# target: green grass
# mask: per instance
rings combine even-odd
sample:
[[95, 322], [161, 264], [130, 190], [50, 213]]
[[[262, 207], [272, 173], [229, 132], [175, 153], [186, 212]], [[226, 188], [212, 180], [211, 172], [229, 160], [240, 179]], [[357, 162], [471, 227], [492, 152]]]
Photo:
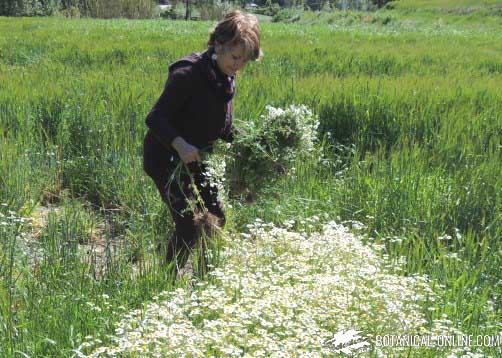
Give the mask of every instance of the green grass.
[[500, 1], [494, 0], [399, 0], [392, 3], [395, 7], [402, 9], [412, 9], [427, 10], [431, 9], [438, 10], [438, 9], [445, 10], [461, 9], [472, 8], [487, 8], [499, 6], [500, 8]]
[[391, 3], [389, 7], [394, 9], [389, 11], [384, 10], [382, 13], [388, 16], [396, 16], [406, 25], [423, 26], [429, 22], [435, 22], [437, 26], [453, 25], [462, 28], [473, 28], [480, 27], [496, 31], [502, 24], [502, 4], [498, 1], [493, 1], [489, 0], [477, 1], [464, 0], [460, 1], [441, 0], [425, 1], [396, 1]]
[[371, 31], [377, 28], [383, 28], [387, 31], [396, 31], [400, 33], [410, 31], [414, 32], [421, 31], [429, 33], [441, 31], [480, 32], [478, 31], [497, 32], [502, 24], [502, 5], [497, 1], [443, 1], [439, 0], [409, 1], [393, 1], [377, 11], [372, 12], [345, 10], [304, 11], [303, 9], [284, 9], [276, 16], [274, 21], [303, 24], [328, 24], [337, 28], [358, 27], [364, 27]]
[[[500, 285], [501, 183], [502, 38], [497, 17], [487, 27], [470, 20], [468, 27], [444, 25], [417, 15], [416, 26], [403, 26], [404, 17], [388, 9], [398, 26], [383, 25], [382, 21], [356, 21], [338, 26], [262, 24], [264, 60], [247, 67], [238, 81], [235, 117], [242, 120], [257, 120], [267, 104], [285, 107], [291, 103], [306, 103], [320, 118], [326, 160], [321, 165], [315, 157], [297, 162], [295, 174], [264, 188], [253, 205], [235, 201], [229, 215], [229, 230], [242, 231], [257, 217], [278, 223], [290, 218], [296, 221], [296, 230], [304, 229], [302, 221], [313, 215], [324, 215], [339, 220], [358, 220], [365, 224], [364, 237], [384, 243], [391, 259], [407, 256], [406, 275], [423, 272], [446, 287], [431, 320], [445, 314], [466, 334], [497, 334], [501, 328]], [[125, 310], [135, 308], [170, 286], [167, 270], [157, 263], [133, 278], [131, 256], [139, 255], [155, 261], [154, 244], [172, 229], [165, 209], [152, 183], [142, 174], [141, 143], [145, 132], [144, 117], [160, 93], [171, 62], [191, 52], [203, 50], [210, 22], [192, 22], [0, 18], [0, 205], [1, 221], [7, 224], [0, 226], [0, 356], [15, 356], [17, 351], [32, 356], [69, 355], [89, 334], [105, 338]], [[126, 243], [123, 253], [113, 261], [106, 277], [97, 277], [96, 268], [80, 262], [79, 246], [99, 224], [104, 224], [104, 239]], [[38, 266], [27, 265], [35, 251], [23, 252], [18, 238], [31, 232], [29, 225], [16, 217], [30, 215], [31, 209], [51, 201], [63, 210], [51, 218], [36, 240]], [[446, 23], [458, 15], [444, 15]], [[437, 239], [450, 234], [451, 242]], [[497, 354], [495, 347], [485, 353]]]

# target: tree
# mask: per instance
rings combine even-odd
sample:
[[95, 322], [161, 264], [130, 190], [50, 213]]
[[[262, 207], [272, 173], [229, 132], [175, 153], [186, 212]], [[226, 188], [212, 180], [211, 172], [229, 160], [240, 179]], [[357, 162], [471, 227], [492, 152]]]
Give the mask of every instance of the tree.
[[1, 1], [0, 2], [0, 16], [12, 16], [21, 15], [24, 8], [23, 0], [3, 0]]
[[191, 9], [190, 6], [190, 0], [186, 0], [185, 4], [186, 4], [185, 20], [189, 20], [190, 18]]

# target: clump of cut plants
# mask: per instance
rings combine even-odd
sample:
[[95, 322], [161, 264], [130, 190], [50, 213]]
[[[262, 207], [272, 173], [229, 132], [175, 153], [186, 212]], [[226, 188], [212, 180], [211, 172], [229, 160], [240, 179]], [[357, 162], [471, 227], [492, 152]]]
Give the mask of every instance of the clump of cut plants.
[[284, 109], [271, 106], [266, 107], [267, 113], [260, 116], [259, 120], [243, 123], [238, 129], [238, 134], [229, 150], [230, 155], [227, 161], [227, 180], [229, 187], [229, 195], [235, 196], [256, 194], [265, 183], [274, 181], [278, 176], [286, 174], [292, 170], [297, 159], [303, 157], [311, 155], [315, 151], [318, 134], [317, 130], [319, 123], [318, 119], [306, 105], [291, 105]]

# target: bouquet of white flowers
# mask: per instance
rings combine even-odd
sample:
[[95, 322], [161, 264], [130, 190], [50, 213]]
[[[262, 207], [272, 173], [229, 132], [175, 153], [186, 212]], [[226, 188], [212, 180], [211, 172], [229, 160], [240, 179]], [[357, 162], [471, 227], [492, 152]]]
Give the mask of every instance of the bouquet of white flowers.
[[266, 106], [267, 113], [261, 116], [259, 121], [242, 122], [238, 129], [238, 133], [229, 151], [227, 158], [227, 181], [230, 187], [230, 194], [239, 195], [245, 192], [254, 193], [266, 182], [274, 179], [279, 174], [283, 174], [293, 167], [297, 158], [313, 153], [318, 136], [317, 129], [320, 122], [305, 105], [291, 105], [285, 109]]

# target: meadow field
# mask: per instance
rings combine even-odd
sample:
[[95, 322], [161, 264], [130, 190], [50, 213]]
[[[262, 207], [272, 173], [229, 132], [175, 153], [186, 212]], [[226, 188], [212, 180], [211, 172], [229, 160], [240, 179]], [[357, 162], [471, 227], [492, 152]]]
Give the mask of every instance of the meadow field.
[[[360, 345], [366, 356], [498, 356], [502, 355], [501, 279], [502, 93], [502, 38], [500, 18], [490, 13], [488, 23], [478, 14], [465, 26], [448, 18], [462, 15], [442, 13], [442, 19], [410, 21], [410, 10], [391, 11], [393, 21], [381, 21], [391, 10], [370, 17], [349, 14], [358, 21], [304, 24], [262, 23], [263, 61], [248, 65], [238, 78], [234, 118], [242, 129], [275, 118], [285, 109], [305, 105], [318, 121], [314, 151], [300, 151], [289, 168], [242, 193], [235, 193], [226, 199], [228, 223], [214, 249], [211, 271], [206, 275], [186, 275], [173, 282], [155, 249], [157, 241], [167, 239], [173, 226], [152, 182], [142, 171], [142, 142], [146, 129], [144, 118], [164, 87], [168, 64], [193, 51], [203, 52], [212, 23], [157, 20], [104, 20], [49, 18], [0, 18], [0, 357], [86, 356], [325, 356], [344, 354], [326, 343], [336, 332], [345, 332], [347, 342], [366, 341], [370, 346]], [[377, 347], [375, 337], [387, 334], [458, 335], [492, 337], [478, 347]], [[221, 145], [215, 155], [229, 161], [227, 148]]]

